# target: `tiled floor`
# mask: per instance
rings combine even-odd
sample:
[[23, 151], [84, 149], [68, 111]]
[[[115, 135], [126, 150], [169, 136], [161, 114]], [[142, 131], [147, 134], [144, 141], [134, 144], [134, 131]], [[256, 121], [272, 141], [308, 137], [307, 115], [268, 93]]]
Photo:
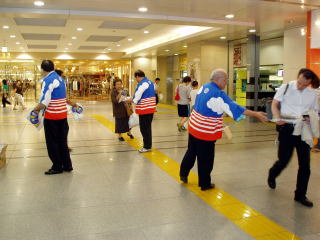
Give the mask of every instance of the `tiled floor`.
[[[38, 132], [26, 120], [26, 112], [0, 108], [0, 141], [8, 144], [8, 166], [0, 171], [0, 240], [63, 239], [73, 240], [92, 239], [139, 239], [192, 239], [245, 240], [254, 239], [187, 189], [145, 158], [126, 143], [119, 143], [116, 136], [93, 118], [91, 114], [103, 114], [107, 119], [112, 120], [110, 103], [85, 102], [86, 115], [83, 120], [69, 120], [70, 129], [69, 144], [73, 148], [72, 156], [75, 172], [52, 176], [46, 176], [42, 173], [50, 167], [45, 145], [43, 131]], [[267, 170], [276, 158], [275, 133], [272, 126], [246, 121], [238, 124], [230, 123], [234, 136], [233, 140], [222, 139], [217, 145], [213, 178], [216, 185], [304, 240], [320, 240], [320, 193], [319, 189], [320, 177], [320, 155], [312, 154], [312, 173], [308, 197], [316, 203], [314, 209], [308, 209], [294, 203], [293, 196], [297, 171], [296, 156], [289, 166], [278, 179], [278, 186], [275, 192], [266, 187]], [[177, 115], [171, 110], [159, 108], [153, 123], [154, 147], [176, 161], [181, 161], [185, 151], [187, 142], [187, 133], [178, 133], [176, 127]], [[139, 129], [135, 128], [133, 132], [135, 136], [140, 137]]]

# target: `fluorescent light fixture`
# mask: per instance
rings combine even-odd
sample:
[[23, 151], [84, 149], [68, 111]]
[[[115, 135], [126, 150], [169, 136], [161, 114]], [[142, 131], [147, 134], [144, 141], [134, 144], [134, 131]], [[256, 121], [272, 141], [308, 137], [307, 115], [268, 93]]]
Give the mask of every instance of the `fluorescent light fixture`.
[[10, 38], [16, 38], [16, 35], [10, 35]]
[[255, 33], [256, 31], [256, 29], [250, 29], [249, 32], [251, 33]]
[[72, 39], [75, 40], [78, 38], [75, 36], [73, 36]]
[[63, 54], [59, 55], [56, 59], [61, 60], [70, 60], [75, 59], [73, 57], [67, 54]]
[[138, 11], [143, 12], [147, 12], [148, 10], [148, 8], [144, 7], [140, 7], [139, 9], [138, 7]]
[[18, 59], [33, 59], [33, 57], [28, 54], [23, 53], [23, 54], [18, 55], [17, 58]]
[[8, 52], [8, 48], [7, 47], [3, 47], [2, 46], [1, 51], [4, 53]]
[[20, 42], [16, 42], [17, 46], [18, 45], [22, 44]]
[[226, 36], [221, 36], [220, 39], [222, 39], [222, 40], [226, 39]]
[[98, 56], [94, 59], [99, 60], [108, 60], [112, 59], [108, 56], [104, 54], [102, 54]]
[[128, 41], [133, 41], [133, 39], [132, 38], [128, 38]]
[[44, 6], [44, 2], [42, 1], [34, 1], [34, 5], [37, 6], [42, 7], [40, 6]]
[[75, 30], [79, 31], [83, 31], [83, 28], [79, 27]]
[[9, 29], [10, 27], [8, 25], [4, 25], [3, 28], [4, 29]]
[[150, 33], [147, 29], [146, 31], [145, 29], [144, 34], [149, 34]]
[[151, 39], [146, 40], [124, 50], [127, 54], [131, 54], [133, 53], [142, 51], [142, 50], [150, 48], [164, 44], [168, 44], [178, 40], [183, 40], [187, 37], [194, 35], [207, 32], [219, 29], [221, 28], [206, 27], [200, 26], [180, 26], [168, 31], [164, 34], [158, 35], [158, 36]]
[[233, 14], [228, 14], [224, 16], [226, 17], [224, 18], [231, 19], [232, 19], [236, 16]]

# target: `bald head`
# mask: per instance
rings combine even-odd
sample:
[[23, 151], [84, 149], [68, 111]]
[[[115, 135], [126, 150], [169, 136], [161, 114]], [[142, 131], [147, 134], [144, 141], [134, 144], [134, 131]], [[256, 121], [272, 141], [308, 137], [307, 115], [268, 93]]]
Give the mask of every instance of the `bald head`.
[[228, 82], [228, 77], [227, 72], [223, 69], [216, 69], [211, 73], [210, 80], [217, 84], [220, 89], [224, 89]]

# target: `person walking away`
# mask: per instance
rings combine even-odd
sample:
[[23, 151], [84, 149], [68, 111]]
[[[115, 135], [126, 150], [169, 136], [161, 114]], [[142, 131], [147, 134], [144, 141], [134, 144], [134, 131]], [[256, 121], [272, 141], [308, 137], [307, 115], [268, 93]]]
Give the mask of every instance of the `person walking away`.
[[195, 103], [196, 95], [197, 97], [198, 89], [199, 85], [197, 81], [194, 81], [191, 83], [192, 89], [190, 92], [191, 106], [191, 112]]
[[141, 132], [143, 139], [143, 147], [139, 151], [140, 153], [151, 152], [152, 150], [152, 122], [154, 113], [156, 110], [156, 103], [154, 85], [150, 80], [146, 78], [145, 73], [141, 70], [137, 70], [134, 74], [135, 79], [138, 83], [135, 93], [131, 101], [135, 104], [135, 110], [139, 117], [140, 132]]
[[15, 87], [15, 91], [14, 106], [13, 110], [17, 110], [17, 106], [21, 105], [23, 110], [25, 109], [24, 102], [23, 94], [24, 90], [23, 91], [23, 86], [20, 80], [19, 79], [16, 83]]
[[272, 103], [273, 122], [276, 122], [276, 129], [278, 133], [278, 139], [279, 143], [278, 148], [278, 159], [269, 170], [268, 180], [267, 181], [270, 188], [275, 190], [276, 186], [276, 179], [286, 167], [291, 160], [294, 148], [296, 149], [298, 157], [299, 167], [294, 200], [299, 203], [307, 207], [313, 207], [313, 203], [306, 197], [309, 179], [311, 174], [310, 167], [310, 147], [306, 142], [302, 141], [301, 136], [294, 136], [293, 133], [297, 119], [302, 117], [307, 111], [314, 110], [318, 111], [318, 101], [316, 93], [309, 85], [315, 86], [316, 84], [319, 88], [319, 79], [315, 73], [308, 69], [301, 69], [298, 74], [298, 79], [287, 84], [283, 84], [277, 92]]
[[159, 93], [160, 78], [156, 78], [154, 84], [155, 90], [156, 102], [156, 106], [159, 102], [159, 95], [160, 91]]
[[12, 105], [10, 104], [12, 103], [7, 100], [9, 92], [9, 88], [7, 84], [7, 80], [3, 79], [5, 80], [2, 80], [2, 100], [3, 108], [6, 108], [6, 104]]
[[215, 69], [212, 73], [210, 78], [211, 82], [204, 85], [199, 89], [190, 119], [188, 128], [189, 132], [188, 147], [180, 166], [180, 180], [185, 183], [188, 183], [188, 176], [197, 158], [198, 172], [198, 184], [202, 191], [205, 191], [214, 188], [215, 184], [211, 183], [211, 173], [213, 169], [215, 150], [215, 142], [222, 137], [223, 127], [223, 114], [226, 113], [235, 120], [239, 121], [244, 118], [244, 115], [256, 118], [264, 122], [268, 120], [265, 113], [247, 110], [230, 99], [223, 90], [228, 82], [228, 77], [226, 71], [222, 69]]
[[49, 157], [52, 162], [52, 167], [44, 173], [47, 175], [60, 174], [64, 171], [71, 172], [73, 169], [67, 142], [69, 128], [67, 118], [67, 110], [66, 87], [64, 80], [54, 71], [54, 63], [50, 60], [43, 60], [41, 64], [42, 73], [44, 77], [43, 80], [40, 101], [33, 111], [39, 113], [41, 109], [45, 109], [44, 114], [44, 127], [46, 143]]
[[181, 84], [179, 84], [177, 91], [178, 91], [180, 98], [177, 103], [178, 103], [178, 114], [180, 118], [180, 120], [178, 124], [177, 122], [178, 131], [180, 132], [184, 130], [186, 130], [184, 126], [185, 123], [187, 122], [190, 115], [190, 95], [191, 89], [189, 86], [191, 79], [189, 76], [185, 76], [183, 79]]
[[129, 118], [128, 109], [129, 107], [127, 102], [123, 101], [120, 102], [121, 98], [122, 95], [123, 97], [123, 84], [121, 79], [115, 79], [114, 83], [114, 87], [111, 94], [111, 98], [113, 109], [113, 115], [115, 118], [115, 132], [116, 134], [117, 132], [119, 141], [124, 141], [126, 140], [122, 137], [122, 133], [127, 133], [128, 136], [132, 139], [134, 139], [134, 137], [131, 133], [129, 126]]

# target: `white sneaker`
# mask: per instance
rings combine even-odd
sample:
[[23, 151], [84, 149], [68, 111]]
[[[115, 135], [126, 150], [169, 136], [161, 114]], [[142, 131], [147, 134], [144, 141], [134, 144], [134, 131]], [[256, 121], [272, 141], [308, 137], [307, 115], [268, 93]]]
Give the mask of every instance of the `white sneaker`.
[[153, 151], [150, 149], [142, 148], [138, 150], [139, 152], [140, 153], [144, 153]]

